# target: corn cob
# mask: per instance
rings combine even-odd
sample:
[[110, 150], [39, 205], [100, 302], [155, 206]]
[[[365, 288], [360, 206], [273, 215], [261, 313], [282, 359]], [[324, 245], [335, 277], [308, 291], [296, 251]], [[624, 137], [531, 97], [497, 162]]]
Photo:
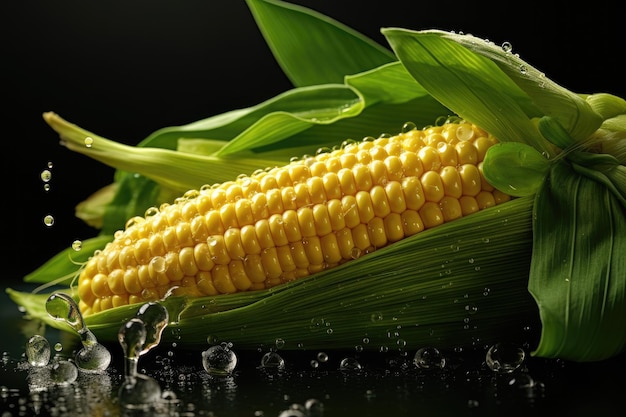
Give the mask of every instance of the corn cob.
[[394, 136], [386, 135], [357, 142], [347, 141], [339, 148], [294, 160], [285, 166], [262, 170], [235, 180], [190, 191], [173, 203], [149, 209], [144, 216], [130, 219], [124, 229], [117, 232], [113, 241], [86, 262], [78, 278], [79, 307], [85, 316], [119, 306], [161, 299], [171, 293], [196, 297], [270, 288], [339, 265], [422, 231], [507, 201], [512, 197], [490, 186], [482, 174], [482, 163], [486, 150], [498, 140], [475, 125], [462, 121], [448, 121], [444, 125], [406, 131]]

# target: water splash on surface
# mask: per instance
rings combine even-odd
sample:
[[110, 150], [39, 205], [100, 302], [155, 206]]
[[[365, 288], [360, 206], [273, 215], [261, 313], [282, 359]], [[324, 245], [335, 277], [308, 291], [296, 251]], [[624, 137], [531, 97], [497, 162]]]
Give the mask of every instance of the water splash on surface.
[[79, 335], [83, 347], [78, 352], [75, 358], [76, 366], [83, 371], [88, 372], [100, 372], [106, 370], [111, 362], [111, 354], [107, 348], [98, 342], [95, 336], [87, 327], [77, 304], [75, 300], [70, 296], [61, 292], [57, 292], [50, 295], [46, 302], [46, 309], [49, 315], [56, 320], [62, 321], [69, 325]]
[[169, 406], [178, 402], [176, 395], [170, 391], [164, 391], [155, 379], [138, 371], [139, 358], [153, 348], [159, 345], [162, 333], [169, 321], [169, 313], [164, 306], [156, 302], [150, 302], [141, 306], [136, 315], [120, 327], [118, 334], [118, 340], [124, 352], [124, 379], [118, 391], [118, 400], [126, 411], [138, 410], [144, 412], [149, 412], [153, 415], [166, 415]]

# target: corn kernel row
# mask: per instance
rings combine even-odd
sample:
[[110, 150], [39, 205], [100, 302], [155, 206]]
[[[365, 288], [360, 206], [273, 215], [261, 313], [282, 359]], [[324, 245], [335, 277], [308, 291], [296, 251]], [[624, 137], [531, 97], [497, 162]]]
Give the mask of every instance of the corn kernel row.
[[338, 149], [294, 161], [285, 166], [265, 170], [224, 183], [190, 191], [173, 203], [150, 209], [145, 216], [130, 219], [125, 229], [118, 232], [115, 239], [88, 261], [81, 272], [78, 285], [81, 312], [86, 315], [122, 305], [157, 300], [171, 292], [193, 296], [213, 295], [268, 288], [330, 268], [427, 229], [509, 200], [509, 196], [493, 188], [483, 177], [481, 169], [485, 151], [498, 141], [477, 127], [468, 123], [448, 123], [420, 131], [416, 129], [394, 136], [346, 143]]

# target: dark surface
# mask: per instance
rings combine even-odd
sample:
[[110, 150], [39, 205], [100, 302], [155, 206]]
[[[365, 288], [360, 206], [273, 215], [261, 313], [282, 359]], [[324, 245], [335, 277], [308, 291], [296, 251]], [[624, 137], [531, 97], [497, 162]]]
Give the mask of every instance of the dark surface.
[[[97, 234], [73, 216], [73, 207], [92, 192], [112, 181], [112, 169], [59, 146], [57, 135], [42, 121], [41, 112], [53, 110], [68, 120], [108, 138], [134, 144], [161, 127], [183, 124], [227, 111], [256, 104], [291, 87], [271, 55], [243, 1], [125, 1], [89, 2], [74, 0], [61, 2], [12, 0], [2, 3], [0, 31], [3, 36], [3, 169], [4, 213], [0, 231], [5, 240], [2, 252], [4, 286], [16, 286], [25, 275], [74, 241]], [[272, 378], [256, 369], [262, 353], [243, 354], [238, 372], [230, 381], [207, 380], [198, 355], [177, 351], [172, 359], [176, 375], [163, 373], [162, 358], [169, 358], [167, 349], [142, 360], [147, 372], [158, 378], [162, 387], [174, 390], [181, 399], [180, 415], [219, 416], [276, 416], [291, 403], [302, 403], [313, 397], [325, 403], [325, 416], [432, 415], [536, 415], [540, 411], [567, 416], [614, 415], [623, 410], [623, 357], [591, 365], [532, 359], [527, 364], [528, 374], [540, 383], [531, 393], [512, 387], [480, 368], [482, 351], [473, 363], [441, 377], [419, 375], [414, 368], [407, 370], [386, 363], [383, 354], [363, 358], [364, 372], [346, 375], [336, 370], [343, 353], [331, 353], [329, 362], [313, 370], [309, 364], [316, 352], [289, 357], [289, 371]], [[610, 1], [597, 1], [578, 7], [562, 2], [511, 2], [501, 5], [479, 6], [466, 2], [417, 2], [406, 0], [361, 3], [321, 1], [300, 1], [385, 44], [379, 27], [434, 28], [470, 33], [501, 43], [508, 40], [521, 57], [570, 90], [581, 93], [609, 92], [626, 98], [626, 85], [623, 80], [623, 16]], [[2, 325], [0, 351], [7, 352], [0, 373], [0, 385], [10, 390], [0, 395], [0, 408], [14, 416], [33, 414], [25, 404], [32, 403], [24, 371], [17, 370], [25, 341], [19, 312], [3, 293], [1, 297]], [[80, 403], [102, 404], [102, 415], [116, 415], [117, 407], [106, 403], [114, 399], [121, 367], [118, 356], [109, 377], [111, 390], [103, 389], [101, 399], [79, 397], [69, 415], [89, 415]], [[50, 160], [54, 165], [50, 192], [43, 191], [40, 174]], [[54, 228], [44, 227], [42, 217], [50, 213], [57, 219]], [[58, 405], [59, 391], [51, 388], [46, 399]], [[62, 337], [56, 332], [47, 333], [52, 341]]]

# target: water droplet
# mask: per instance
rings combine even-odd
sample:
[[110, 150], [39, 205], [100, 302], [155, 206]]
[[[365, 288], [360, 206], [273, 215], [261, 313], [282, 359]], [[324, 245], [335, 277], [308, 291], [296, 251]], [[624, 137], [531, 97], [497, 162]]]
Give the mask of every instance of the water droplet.
[[383, 314], [380, 312], [375, 312], [371, 314], [370, 319], [373, 322], [378, 322], [383, 320]]
[[414, 122], [406, 122], [402, 127], [402, 133], [406, 133], [416, 129], [417, 128]]
[[325, 325], [325, 319], [321, 317], [315, 317], [311, 319], [310, 325], [309, 327], [311, 331], [315, 332], [321, 330]]
[[46, 183], [50, 181], [52, 177], [52, 175], [51, 171], [46, 169], [47, 170], [43, 170], [40, 175], [41, 179], [44, 183]]
[[118, 394], [119, 401], [126, 409], [147, 410], [152, 410], [162, 399], [162, 391], [157, 381], [150, 377], [139, 372], [136, 376], [127, 378], [123, 382], [120, 387]]
[[323, 411], [324, 407], [322, 402], [317, 399], [313, 398], [309, 399], [305, 402], [305, 409], [306, 409], [308, 413], [308, 417], [320, 417], [323, 415]]
[[277, 416], [280, 417], [307, 417], [307, 414], [303, 411], [302, 410], [289, 408], [290, 409], [284, 410]]
[[510, 42], [506, 41], [502, 43], [502, 47], [503, 51], [508, 53], [512, 51], [512, 44]]
[[48, 340], [44, 336], [40, 335], [33, 335], [28, 341], [26, 347], [26, 356], [28, 361], [30, 365], [39, 367], [46, 366], [50, 359], [51, 351], [50, 346]]
[[470, 314], [474, 314], [478, 312], [478, 307], [472, 304], [469, 304], [465, 306], [465, 311], [466, 311]]
[[425, 347], [418, 349], [414, 357], [413, 362], [419, 369], [444, 369], [446, 362], [445, 358], [442, 354], [437, 348], [433, 347]]
[[204, 368], [209, 375], [223, 376], [231, 374], [236, 367], [238, 359], [234, 351], [231, 350], [226, 343], [223, 343], [218, 345], [213, 346], [202, 352], [202, 363]]
[[261, 368], [269, 368], [282, 370], [285, 366], [285, 362], [283, 358], [276, 352], [271, 351], [264, 354], [261, 359]]
[[54, 350], [57, 352], [61, 352], [63, 349], [63, 345], [61, 343], [57, 342], [54, 346]]
[[520, 367], [525, 358], [525, 351], [520, 347], [516, 345], [508, 343], [497, 343], [489, 348], [486, 355], [486, 364], [492, 371], [500, 373], [511, 373]]
[[82, 241], [80, 240], [74, 240], [71, 246], [74, 251], [80, 251], [82, 248]]
[[151, 265], [155, 272], [160, 273], [162, 273], [166, 271], [167, 267], [167, 262], [165, 258], [161, 256], [155, 256], [150, 262]]
[[357, 247], [353, 247], [351, 250], [351, 251], [350, 255], [352, 259], [358, 259], [362, 255], [362, 251], [361, 249]]
[[51, 368], [50, 375], [52, 382], [58, 385], [68, 385], [72, 383], [77, 380], [78, 374], [78, 369], [76, 365], [66, 360], [61, 360], [54, 363]]
[[322, 363], [324, 363], [328, 361], [329, 357], [327, 353], [323, 352], [319, 352], [317, 355], [317, 360]]
[[339, 368], [341, 371], [354, 371], [361, 370], [362, 368], [361, 364], [359, 363], [357, 359], [351, 357], [347, 357], [343, 359], [342, 359], [340, 363]]
[[519, 70], [522, 75], [523, 75], [527, 74], [528, 70], [526, 66], [522, 64], [522, 65], [519, 66]]
[[280, 349], [284, 347], [285, 343], [285, 341], [281, 338], [277, 338], [275, 341], [275, 345], [277, 349]]
[[85, 137], [84, 141], [85, 147], [90, 148], [93, 146], [94, 139], [93, 138], [88, 136], [89, 137]]
[[49, 227], [53, 225], [54, 225], [55, 220], [53, 216], [51, 215], [46, 215], [43, 219], [44, 226], [45, 225]]

